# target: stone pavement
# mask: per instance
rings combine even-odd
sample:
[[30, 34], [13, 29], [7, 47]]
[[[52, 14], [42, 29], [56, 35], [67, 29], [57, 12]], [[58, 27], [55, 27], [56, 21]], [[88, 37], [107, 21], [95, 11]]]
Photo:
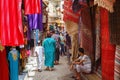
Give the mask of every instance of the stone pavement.
[[[52, 71], [47, 71], [43, 70], [45, 69], [44, 63], [43, 61], [42, 72], [38, 72], [37, 69], [37, 58], [35, 57], [30, 57], [28, 60], [28, 62], [26, 66], [26, 71], [23, 72], [29, 71], [26, 73], [22, 73], [24, 74], [19, 76], [19, 80], [75, 80], [70, 77], [73, 75], [73, 72], [69, 70], [69, 65], [67, 63], [67, 57], [65, 56], [62, 57], [60, 57], [60, 64], [59, 65], [55, 65], [54, 68], [54, 70]], [[102, 80], [97, 76], [95, 75], [97, 74], [91, 73], [93, 74], [83, 75], [82, 76], [82, 80]], [[43, 56], [43, 60], [44, 62], [44, 58]]]

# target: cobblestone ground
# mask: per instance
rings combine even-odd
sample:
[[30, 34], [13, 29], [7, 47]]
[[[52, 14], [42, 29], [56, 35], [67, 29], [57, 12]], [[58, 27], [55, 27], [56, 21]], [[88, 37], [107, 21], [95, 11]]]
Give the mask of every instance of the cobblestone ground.
[[[35, 73], [35, 77], [34, 75], [33, 80], [75, 80], [69, 77], [73, 76], [72, 75], [72, 73], [69, 69], [69, 65], [67, 63], [67, 57], [65, 56], [61, 57], [60, 58], [60, 64], [59, 65], [55, 65], [54, 68], [54, 70], [52, 71], [45, 71], [44, 68], [45, 70], [45, 66], [42, 67], [43, 71], [42, 69], [42, 72], [41, 72], [36, 71]], [[44, 66], [44, 63], [43, 64]]]

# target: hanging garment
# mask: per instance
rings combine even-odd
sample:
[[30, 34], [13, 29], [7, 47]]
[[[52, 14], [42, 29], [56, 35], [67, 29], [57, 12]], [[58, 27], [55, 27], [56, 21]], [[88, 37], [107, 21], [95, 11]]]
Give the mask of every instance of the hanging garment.
[[[9, 80], [9, 72], [8, 68], [7, 55], [5, 50], [4, 47], [3, 48], [0, 44], [0, 59], [1, 63], [0, 68], [0, 80]], [[2, 47], [2, 48], [1, 49], [1, 47]]]
[[114, 73], [114, 80], [120, 80], [120, 48], [119, 44], [116, 48], [115, 58], [115, 62]]
[[30, 14], [32, 15], [28, 15], [28, 19], [29, 25], [30, 30], [32, 31], [32, 29], [39, 29], [41, 32], [43, 30], [42, 19], [42, 14]]
[[93, 31], [91, 23], [90, 10], [89, 8], [85, 8], [85, 9], [81, 11], [81, 20], [80, 31], [81, 39], [80, 37], [81, 41], [80, 39], [81, 43], [81, 48], [82, 46], [85, 50], [87, 55], [88, 54], [91, 58], [93, 58], [92, 54], [93, 56], [93, 38], [92, 31]]
[[10, 80], [19, 80], [18, 77], [18, 63], [20, 54], [19, 53], [16, 49], [13, 48], [8, 54], [8, 57], [10, 69]]
[[63, 19], [64, 21], [69, 20], [74, 22], [77, 23], [79, 22], [80, 11], [76, 13], [73, 12], [72, 7], [72, 0], [65, 0], [64, 3], [64, 15]]
[[109, 21], [110, 27], [109, 25], [110, 31], [110, 40], [112, 44], [120, 45], [120, 0], [116, 0], [116, 1], [114, 5], [114, 13], [109, 13]]
[[101, 37], [101, 55], [102, 53], [101, 58], [102, 62], [101, 60], [102, 68], [102, 80], [114, 80], [114, 67], [115, 53], [115, 45], [111, 44], [109, 40], [109, 35], [110, 37], [109, 32], [109, 27], [108, 29], [109, 25], [108, 21], [109, 23], [108, 18], [108, 11], [106, 9], [102, 8], [100, 8], [100, 20], [101, 18], [100, 22], [101, 26], [100, 30], [102, 31], [100, 31]]
[[[32, 31], [32, 29], [39, 29], [41, 32], [43, 30], [42, 17], [42, 11], [38, 14], [32, 14], [28, 15], [28, 21], [30, 30]], [[42, 7], [42, 0], [39, 0], [41, 4], [40, 4], [39, 8], [42, 9], [41, 5]]]
[[109, 11], [112, 12], [114, 11], [113, 7], [114, 3], [116, 0], [94, 0], [94, 4], [98, 4], [98, 6], [105, 8]]
[[0, 12], [1, 16], [0, 19], [0, 28], [1, 32], [0, 30], [1, 35], [1, 39], [2, 45], [7, 46], [17, 46], [23, 44], [24, 44], [23, 32], [22, 25], [22, 21], [21, 10], [21, 6], [22, 0], [11, 0], [13, 1], [9, 0], [5, 1], [7, 0], [1, 0], [0, 5]]
[[41, 8], [40, 2], [41, 4], [40, 0], [24, 0], [25, 10], [25, 14], [30, 14], [41, 13], [41, 9], [40, 6]]

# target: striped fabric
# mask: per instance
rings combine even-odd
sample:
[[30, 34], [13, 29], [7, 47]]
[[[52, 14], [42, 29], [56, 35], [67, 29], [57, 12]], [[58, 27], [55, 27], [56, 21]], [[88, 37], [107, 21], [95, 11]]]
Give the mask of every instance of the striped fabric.
[[116, 48], [115, 61], [115, 67], [114, 76], [114, 80], [120, 80], [120, 46], [117, 46]]

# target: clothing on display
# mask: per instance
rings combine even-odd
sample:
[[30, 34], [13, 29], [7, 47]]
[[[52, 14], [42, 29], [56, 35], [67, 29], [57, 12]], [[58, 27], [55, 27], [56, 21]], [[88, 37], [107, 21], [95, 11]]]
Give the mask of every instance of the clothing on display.
[[110, 35], [109, 30], [108, 26], [109, 28], [109, 22], [108, 24], [109, 20], [108, 22], [109, 18], [108, 19], [109, 16], [108, 11], [104, 8], [100, 8], [100, 19], [101, 17], [100, 21], [101, 27], [100, 28], [101, 32], [100, 30], [101, 38], [101, 60], [102, 74], [102, 80], [114, 80], [114, 75], [113, 77], [114, 73], [114, 67], [115, 53], [115, 45], [111, 44], [110, 41], [109, 37]]
[[17, 46], [23, 44], [24, 44], [23, 31], [22, 25], [22, 21], [21, 8], [22, 0], [12, 0], [14, 1], [6, 0], [8, 1], [4, 0], [1, 0], [0, 7], [0, 16], [1, 14], [0, 21], [0, 28], [1, 32], [0, 30], [1, 36], [1, 41], [3, 46]]
[[19, 80], [18, 77], [18, 72], [19, 74], [18, 69], [18, 65], [20, 54], [15, 48], [12, 48], [10, 52], [8, 53], [8, 57], [10, 69], [10, 80]]
[[40, 0], [24, 0], [25, 10], [25, 14], [30, 14], [41, 13], [41, 5], [39, 4], [41, 4]]
[[0, 68], [0, 80], [9, 80], [9, 75], [8, 62], [6, 56], [7, 58], [7, 54], [6, 51], [4, 47], [0, 45], [0, 59], [1, 63]]

